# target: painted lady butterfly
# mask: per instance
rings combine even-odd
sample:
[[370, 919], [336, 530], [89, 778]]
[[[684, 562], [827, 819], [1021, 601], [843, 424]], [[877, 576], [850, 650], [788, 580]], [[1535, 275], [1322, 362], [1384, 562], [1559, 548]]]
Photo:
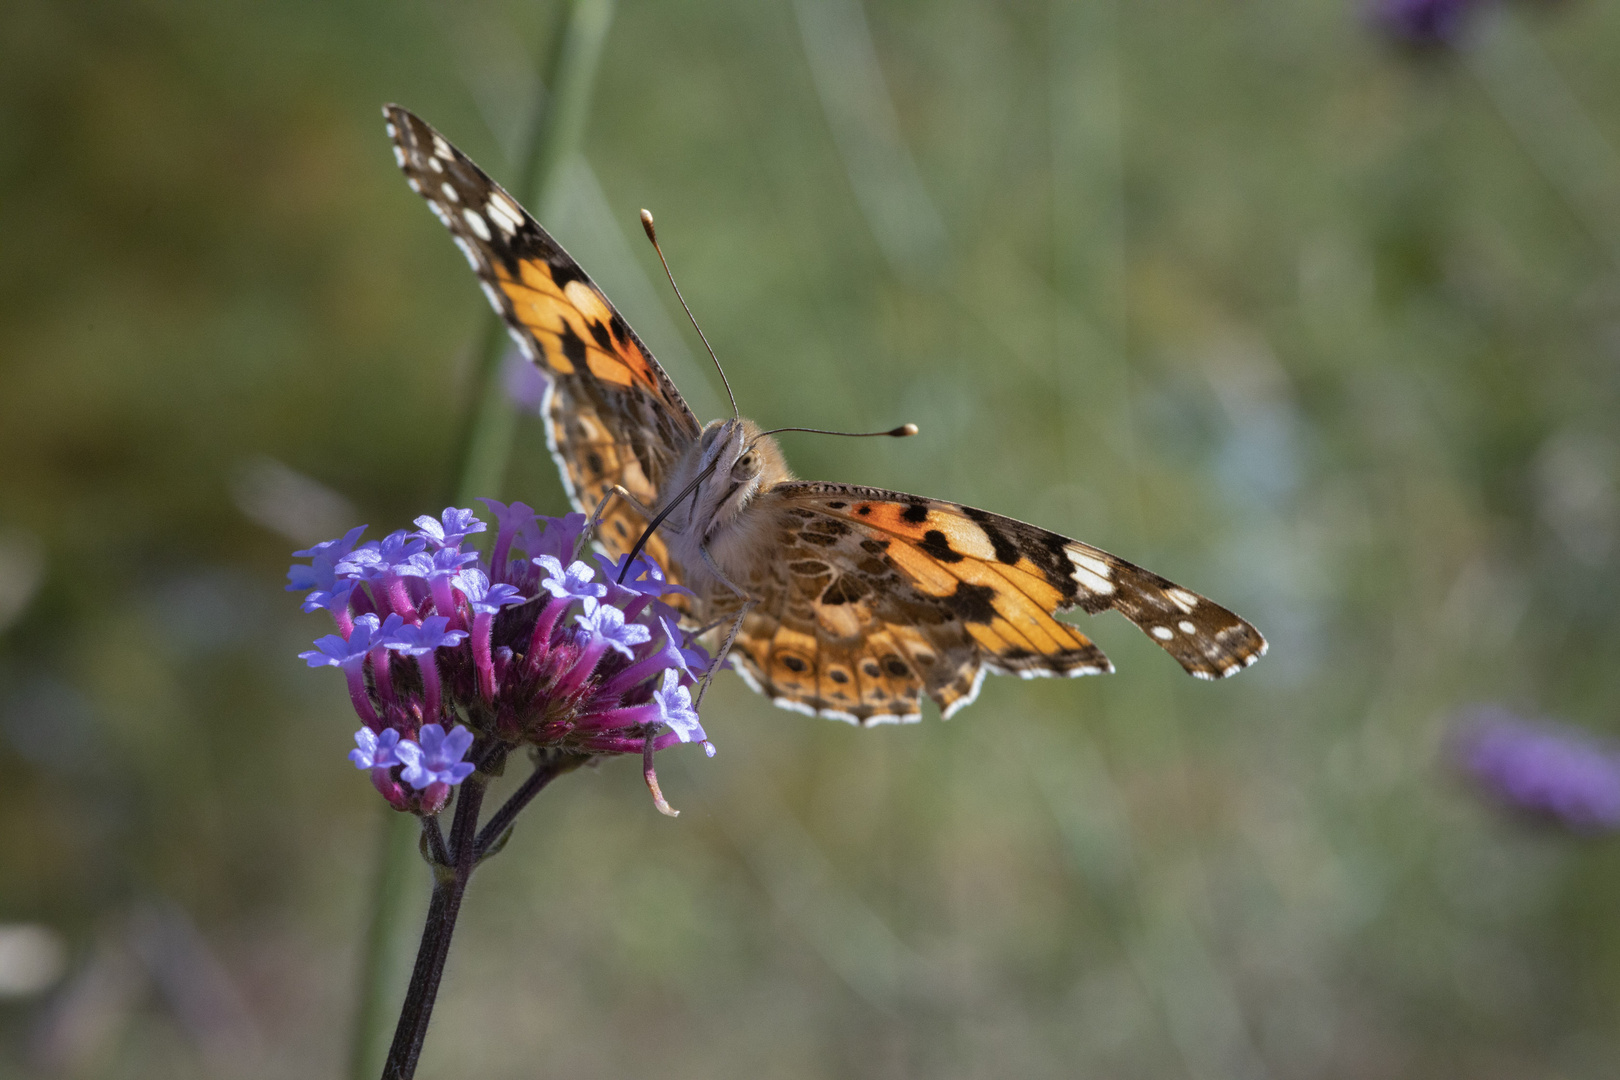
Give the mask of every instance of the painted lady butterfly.
[[[968, 507], [884, 490], [793, 479], [774, 440], [745, 418], [700, 424], [666, 373], [590, 278], [516, 201], [426, 123], [399, 107], [384, 108], [399, 167], [452, 235], [519, 347], [550, 379], [541, 409], [551, 449], [574, 507], [585, 513], [606, 498], [599, 541], [615, 558], [629, 551], [658, 510], [670, 511], [646, 546], [673, 579], [695, 591], [694, 619], [734, 622], [730, 659], [748, 683], [781, 707], [865, 725], [917, 720], [924, 694], [948, 717], [974, 699], [986, 670], [1030, 677], [1089, 675], [1114, 670], [1097, 645], [1054, 614], [1077, 606], [1092, 614], [1112, 608], [1131, 620], [1197, 678], [1232, 676], [1265, 654], [1266, 642], [1254, 627], [1223, 607], [1109, 553], [1034, 526]], [[673, 509], [663, 501], [696, 483]]]

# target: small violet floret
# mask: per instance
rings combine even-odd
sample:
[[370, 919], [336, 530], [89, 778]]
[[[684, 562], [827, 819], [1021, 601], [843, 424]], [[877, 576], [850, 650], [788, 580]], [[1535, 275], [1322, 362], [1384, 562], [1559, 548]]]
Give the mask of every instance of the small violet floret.
[[633, 646], [644, 644], [652, 639], [651, 629], [643, 624], [625, 622], [625, 614], [621, 609], [605, 605], [596, 605], [574, 619], [594, 642], [600, 642], [629, 658], [634, 656]]
[[[362, 722], [350, 759], [394, 807], [423, 815], [436, 813], [480, 761], [493, 760], [525, 746], [584, 759], [600, 755], [642, 754], [649, 787], [661, 811], [672, 812], [658, 793], [651, 755], [679, 743], [700, 742], [712, 753], [692, 703], [693, 691], [709, 667], [708, 655], [687, 641], [676, 611], [657, 598], [679, 589], [650, 558], [602, 560], [609, 577], [577, 558], [585, 537], [585, 515], [541, 519], [525, 504], [483, 500], [496, 520], [492, 530], [470, 510], [451, 507], [416, 519], [417, 532], [397, 531], [378, 541], [360, 543], [361, 528], [299, 553], [310, 561], [288, 571], [289, 588], [307, 590], [305, 610], [327, 610], [337, 628], [299, 656], [311, 667], [337, 667], [344, 673], [355, 712]], [[467, 543], [482, 532], [490, 547], [486, 555]]]
[[357, 769], [367, 770], [405, 764], [396, 752], [401, 742], [400, 733], [393, 729], [384, 729], [380, 734], [367, 727], [362, 727], [353, 734], [357, 749], [349, 751], [348, 757]]
[[584, 601], [587, 613], [595, 608], [597, 600], [607, 594], [607, 586], [595, 581], [595, 572], [588, 564], [576, 560], [564, 568], [560, 560], [549, 555], [541, 555], [535, 560], [546, 572], [540, 583], [541, 587], [558, 599], [578, 598]]
[[448, 735], [440, 724], [426, 724], [421, 730], [418, 742], [400, 741], [396, 754], [406, 766], [400, 778], [419, 791], [434, 783], [459, 784], [474, 771], [475, 765], [463, 760], [474, 743], [474, 734], [464, 726], [458, 724]]
[[465, 536], [486, 531], [487, 525], [476, 517], [472, 510], [446, 507], [438, 520], [424, 514], [413, 521], [418, 527], [420, 536], [434, 549], [458, 549]]

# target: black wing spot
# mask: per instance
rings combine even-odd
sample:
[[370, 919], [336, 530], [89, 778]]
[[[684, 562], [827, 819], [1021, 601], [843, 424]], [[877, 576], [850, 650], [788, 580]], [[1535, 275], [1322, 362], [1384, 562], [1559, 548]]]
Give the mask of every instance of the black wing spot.
[[802, 507], [794, 507], [789, 510], [790, 513], [801, 518], [808, 519], [813, 518], [817, 516], [816, 512], [810, 509]]
[[900, 515], [905, 521], [916, 524], [921, 524], [927, 520], [929, 512], [927, 505], [920, 503], [913, 503]]
[[830, 509], [839, 510], [844, 509], [847, 505], [844, 501], [832, 501], [826, 504]]
[[585, 273], [575, 264], [558, 253], [547, 258], [547, 262], [553, 279], [559, 290], [565, 290], [567, 285], [574, 281], [590, 282]]
[[588, 321], [587, 325], [594, 339], [603, 350], [610, 350], [612, 346], [612, 340], [606, 327], [596, 321]]
[[614, 522], [615, 530], [621, 538], [627, 538], [629, 534], [627, 527], [624, 521], [621, 519]]
[[828, 673], [830, 679], [836, 683], [843, 684], [849, 682], [849, 675], [845, 672], [839, 669], [831, 669]]
[[934, 558], [945, 563], [955, 563], [963, 561], [964, 556], [951, 548], [948, 540], [940, 530], [928, 530], [919, 546], [922, 551]]
[[837, 519], [824, 517], [813, 520], [806, 527], [822, 534], [832, 536], [841, 536], [848, 535], [851, 531], [851, 527], [846, 523]]
[[897, 655], [891, 654], [883, 658], [884, 669], [892, 676], [897, 678], [909, 676], [911, 671]]
[[614, 311], [609, 324], [614, 339], [621, 345], [625, 344], [629, 337], [629, 330], [628, 326], [618, 312]]
[[856, 512], [862, 516], [866, 516], [870, 514], [872, 509], [870, 505], [862, 505], [857, 508]]
[[891, 542], [887, 540], [867, 539], [862, 541], [860, 545], [863, 550], [873, 555], [880, 554], [886, 550]]
[[593, 476], [601, 476], [604, 471], [604, 464], [600, 454], [595, 451], [589, 451], [586, 456], [586, 464], [588, 468]]
[[948, 608], [965, 622], [988, 624], [998, 617], [992, 601], [996, 593], [993, 587], [973, 584], [961, 580], [952, 596], [945, 597], [944, 601]]
[[577, 334], [570, 323], [564, 321], [562, 330], [559, 336], [564, 356], [571, 364], [577, 368], [585, 365], [586, 347], [584, 342]]
[[862, 663], [862, 669], [863, 673], [870, 677], [878, 677], [881, 673], [879, 666], [870, 659]]
[[986, 537], [991, 542], [997, 560], [1008, 565], [1014, 565], [1019, 561], [1020, 553], [1017, 547], [1006, 534], [994, 525], [986, 521], [980, 521], [980, 526]]
[[783, 665], [795, 673], [801, 673], [805, 671], [808, 666], [804, 660], [799, 657], [792, 655], [784, 655], [782, 658]]

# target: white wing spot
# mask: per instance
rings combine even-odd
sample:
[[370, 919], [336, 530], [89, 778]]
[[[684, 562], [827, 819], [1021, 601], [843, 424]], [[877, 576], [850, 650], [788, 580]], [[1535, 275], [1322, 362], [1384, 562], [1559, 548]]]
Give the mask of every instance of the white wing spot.
[[1234, 664], [1222, 669], [1221, 674], [1222, 677], [1229, 677], [1236, 674], [1242, 669], [1242, 665]]
[[1171, 588], [1166, 590], [1167, 597], [1184, 612], [1189, 613], [1198, 605], [1200, 599], [1197, 595], [1180, 588]]
[[1197, 634], [1197, 626], [1188, 620], [1181, 620], [1178, 624], [1178, 628], [1185, 634], [1191, 636]]
[[445, 208], [436, 201], [430, 199], [429, 204], [430, 208], [446, 228], [453, 228], [452, 220]]
[[1096, 576], [1106, 579], [1111, 578], [1111, 569], [1106, 562], [1073, 549], [1066, 549], [1069, 559], [1076, 565], [1086, 569]]
[[491, 238], [491, 234], [485, 221], [481, 215], [469, 208], [463, 210], [462, 215], [468, 226], [481, 240], [488, 242]]
[[402, 169], [406, 167], [407, 159], [404, 149], [397, 144], [392, 147], [397, 165]]
[[1112, 595], [1116, 588], [1108, 579], [1111, 573], [1110, 569], [1105, 562], [1072, 548], [1066, 548], [1065, 553], [1075, 569], [1071, 577], [1084, 588], [1091, 592], [1101, 595]]
[[1169, 627], [1163, 626], [1156, 626], [1152, 628], [1151, 633], [1154, 637], [1162, 641], [1167, 641], [1173, 639], [1174, 633]]
[[456, 203], [460, 201], [459, 195], [453, 186], [448, 181], [440, 184], [441, 191], [449, 202]]
[[509, 235], [515, 234], [521, 226], [522, 220], [520, 216], [512, 211], [510, 201], [500, 197], [498, 193], [492, 193], [490, 198], [486, 205], [487, 214], [503, 232]]
[[428, 158], [428, 166], [433, 172], [442, 174], [444, 171], [443, 166], [436, 156]]
[[420, 185], [414, 177], [407, 176], [407, 183], [411, 190], [419, 195], [423, 193]]
[[447, 142], [440, 136], [436, 134], [433, 137], [435, 155], [449, 161], [454, 161], [454, 152]]
[[[396, 127], [390, 119], [385, 125], [387, 133], [390, 139], [397, 139], [398, 132]], [[384, 116], [388, 115], [385, 109]]]

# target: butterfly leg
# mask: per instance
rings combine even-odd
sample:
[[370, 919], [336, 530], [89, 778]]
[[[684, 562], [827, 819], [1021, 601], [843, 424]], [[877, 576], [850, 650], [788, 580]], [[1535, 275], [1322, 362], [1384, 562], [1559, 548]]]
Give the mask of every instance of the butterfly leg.
[[699, 686], [693, 702], [694, 711], [698, 709], [709, 685], [724, 662], [731, 649], [747, 615], [758, 601], [741, 588], [732, 582], [720, 571], [705, 546], [700, 546], [699, 550], [708, 569], [715, 579], [732, 591], [743, 602], [721, 646], [715, 655]]
[[616, 496], [622, 498], [634, 509], [645, 518], [649, 520], [654, 516], [653, 511], [646, 507], [622, 485], [616, 484], [606, 492], [598, 503], [586, 527], [581, 533], [572, 558], [579, 559], [590, 537], [595, 535], [604, 518], [606, 509], [610, 501]]

